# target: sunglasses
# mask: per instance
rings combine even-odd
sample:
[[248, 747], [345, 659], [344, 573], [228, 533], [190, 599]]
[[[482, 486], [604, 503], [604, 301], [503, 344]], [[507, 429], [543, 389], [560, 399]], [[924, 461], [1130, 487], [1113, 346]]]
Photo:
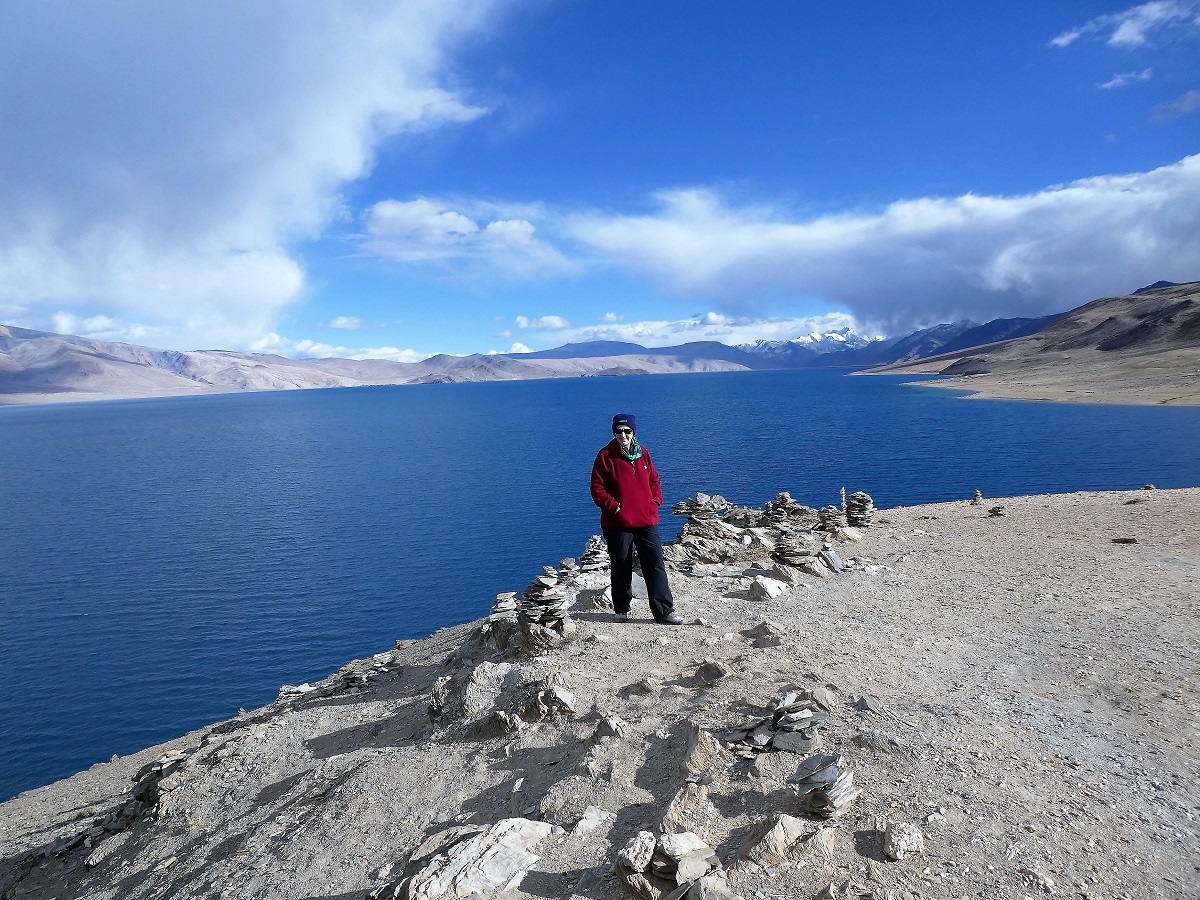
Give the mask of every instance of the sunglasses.
[[619, 428], [614, 431], [615, 434], [631, 435], [634, 434], [633, 429], [623, 428]]

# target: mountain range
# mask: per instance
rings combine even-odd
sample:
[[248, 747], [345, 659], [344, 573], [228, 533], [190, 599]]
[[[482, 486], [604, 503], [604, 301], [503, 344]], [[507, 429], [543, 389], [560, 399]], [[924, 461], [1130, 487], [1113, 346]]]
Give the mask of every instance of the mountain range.
[[[417, 363], [340, 359], [291, 359], [275, 355], [213, 350], [173, 351], [0, 325], [0, 403], [177, 395], [225, 392], [396, 384], [439, 383], [562, 377], [831, 367], [853, 369], [946, 359], [949, 367], [973, 348], [992, 347], [1047, 331], [1076, 333], [1084, 307], [1061, 316], [998, 319], [982, 324], [967, 320], [941, 324], [892, 339], [868, 339], [848, 329], [805, 335], [791, 341], [761, 341], [736, 347], [713, 341], [692, 342], [673, 347], [648, 348], [632, 342], [600, 341], [570, 344], [547, 350], [517, 354], [436, 355]], [[1143, 339], [1107, 325], [1103, 339], [1110, 350], [1125, 340], [1133, 348]], [[1161, 293], [1182, 287], [1160, 282], [1135, 295], [1152, 304]], [[1154, 327], [1152, 315], [1138, 320], [1144, 329]]]
[[971, 347], [944, 346], [940, 352], [920, 359], [897, 363], [872, 371], [957, 376], [946, 385], [968, 387], [995, 397], [1193, 405], [1200, 405], [1200, 282], [1182, 284], [1160, 281], [1125, 296], [1097, 299], [1060, 316], [1037, 332]]

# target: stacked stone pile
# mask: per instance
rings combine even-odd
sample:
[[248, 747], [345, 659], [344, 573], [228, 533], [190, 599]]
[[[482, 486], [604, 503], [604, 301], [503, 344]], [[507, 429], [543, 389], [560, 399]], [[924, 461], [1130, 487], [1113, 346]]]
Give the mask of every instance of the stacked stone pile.
[[506, 621], [515, 621], [517, 613], [517, 592], [502, 592], [497, 594], [491, 611], [489, 615], [489, 622]]
[[711, 495], [698, 491], [694, 496], [675, 504], [672, 509], [675, 515], [703, 516], [715, 516], [731, 508], [732, 504], [721, 495]]
[[847, 522], [842, 510], [838, 506], [829, 505], [820, 509], [817, 514], [817, 523], [813, 530], [834, 532], [846, 526]]
[[360, 692], [368, 685], [369, 681], [397, 670], [396, 658], [393, 650], [377, 654], [366, 660], [356, 660], [344, 666], [335, 674], [315, 684], [305, 683], [298, 685], [282, 685], [277, 696], [277, 702], [292, 702], [305, 699], [314, 699], [343, 694]]
[[608, 569], [610, 564], [606, 546], [601, 535], [592, 535], [588, 540], [583, 553], [579, 561], [579, 572], [584, 573], [596, 572]]
[[551, 566], [545, 566], [542, 573], [533, 579], [529, 586], [522, 592], [517, 603], [517, 611], [520, 619], [549, 628], [560, 628], [562, 623], [568, 616], [568, 610], [573, 599], [566, 584], [560, 581], [558, 570]]
[[[771, 556], [773, 560], [788, 569], [795, 570], [817, 577], [822, 577], [830, 572], [833, 568], [823, 554], [833, 551], [817, 550], [808, 545], [812, 539], [802, 533], [780, 538]], [[791, 580], [788, 572], [782, 570], [779, 574], [785, 576], [786, 580]]]
[[789, 781], [795, 784], [797, 795], [803, 807], [810, 813], [828, 818], [837, 818], [845, 812], [849, 804], [861, 794], [854, 786], [853, 775], [840, 755], [826, 754], [817, 754], [806, 759]]
[[713, 848], [693, 832], [685, 831], [657, 836], [649, 831], [641, 831], [627, 843], [617, 856], [617, 871], [622, 880], [633, 892], [647, 900], [687, 900], [721, 895], [713, 893], [724, 886], [724, 879], [713, 875], [720, 869], [720, 862]]
[[811, 525], [817, 514], [816, 510], [812, 508], [799, 503], [792, 498], [789, 492], [780, 492], [772, 501], [768, 501], [765, 505], [763, 518], [777, 527], [792, 525]]
[[757, 753], [771, 751], [783, 751], [795, 753], [810, 753], [818, 748], [820, 743], [818, 728], [829, 716], [812, 697], [803, 695], [799, 692], [790, 692], [776, 700], [769, 715], [733, 732], [727, 742], [727, 746], [737, 754], [752, 759]]
[[980, 506], [983, 504], [983, 495], [980, 490], [976, 489], [970, 502], [971, 505]]
[[865, 492], [859, 491], [850, 495], [846, 500], [845, 513], [847, 524], [853, 527], [871, 527], [874, 513], [873, 498]]

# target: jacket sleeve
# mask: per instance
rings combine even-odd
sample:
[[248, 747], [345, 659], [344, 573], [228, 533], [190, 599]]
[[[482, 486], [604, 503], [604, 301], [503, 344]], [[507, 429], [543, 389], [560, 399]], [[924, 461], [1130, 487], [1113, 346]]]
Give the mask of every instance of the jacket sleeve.
[[662, 505], [663, 498], [660, 479], [652, 460], [647, 450], [646, 455], [648, 465], [649, 481], [649, 485], [652, 499], [655, 505]]
[[590, 484], [591, 497], [596, 505], [602, 510], [615, 515], [621, 503], [608, 492], [605, 482], [605, 463], [603, 451], [598, 453], [592, 469]]

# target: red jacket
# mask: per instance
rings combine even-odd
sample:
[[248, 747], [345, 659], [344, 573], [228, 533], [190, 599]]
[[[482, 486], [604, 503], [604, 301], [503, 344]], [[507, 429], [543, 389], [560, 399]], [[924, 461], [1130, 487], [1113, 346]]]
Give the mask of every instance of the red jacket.
[[598, 452], [594, 463], [590, 485], [592, 499], [601, 510], [601, 527], [611, 529], [636, 528], [659, 524], [659, 506], [663, 501], [660, 480], [647, 450], [643, 445], [641, 457], [631, 463], [622, 453], [616, 438]]

